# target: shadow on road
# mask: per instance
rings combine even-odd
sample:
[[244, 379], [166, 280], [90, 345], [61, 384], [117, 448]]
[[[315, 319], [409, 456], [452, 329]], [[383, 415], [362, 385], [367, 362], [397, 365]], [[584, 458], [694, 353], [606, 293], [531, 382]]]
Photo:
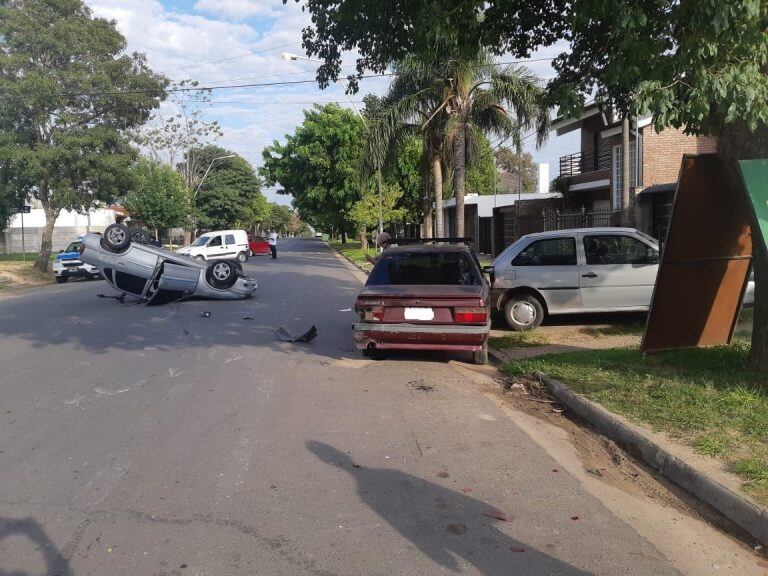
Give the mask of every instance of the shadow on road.
[[486, 514], [499, 513], [487, 503], [397, 470], [360, 467], [348, 455], [327, 444], [313, 441], [307, 443], [308, 449], [324, 462], [345, 471], [355, 479], [360, 499], [430, 559], [447, 569], [461, 571], [460, 559], [470, 564], [485, 576], [496, 576], [501, 574], [534, 575], [587, 576], [588, 573], [529, 546], [503, 532], [494, 525], [495, 521]]
[[[0, 544], [4, 539], [14, 536], [29, 539], [30, 548], [39, 552], [44, 560], [46, 567], [45, 575], [50, 576], [75, 576], [70, 568], [68, 559], [60, 552], [55, 547], [37, 521], [31, 518], [16, 519], [0, 517]], [[30, 576], [27, 572], [15, 570], [8, 572], [2, 564], [4, 559], [0, 558], [0, 576]]]

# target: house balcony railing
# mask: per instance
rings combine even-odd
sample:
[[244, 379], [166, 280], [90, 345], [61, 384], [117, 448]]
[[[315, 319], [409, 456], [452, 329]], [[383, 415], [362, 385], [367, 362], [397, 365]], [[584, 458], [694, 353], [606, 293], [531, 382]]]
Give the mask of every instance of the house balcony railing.
[[564, 177], [569, 177], [611, 168], [611, 150], [609, 146], [600, 146], [597, 148], [589, 149], [565, 156], [559, 158], [560, 175]]

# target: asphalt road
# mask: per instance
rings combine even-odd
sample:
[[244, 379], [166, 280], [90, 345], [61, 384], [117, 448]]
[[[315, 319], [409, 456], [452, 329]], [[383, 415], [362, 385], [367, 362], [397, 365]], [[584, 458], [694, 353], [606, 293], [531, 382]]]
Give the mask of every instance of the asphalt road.
[[[467, 574], [496, 575], [679, 574], [670, 559], [559, 464], [443, 356], [399, 356], [380, 362], [365, 360], [351, 346], [351, 308], [361, 280], [318, 240], [281, 241], [278, 262], [256, 257], [245, 266], [260, 282], [257, 298], [239, 302], [190, 301], [155, 307], [128, 305], [95, 297], [110, 290], [103, 282], [71, 283], [0, 300], [0, 575], [320, 575]], [[312, 344], [287, 344], [273, 337], [277, 326], [301, 332], [314, 323], [320, 334]], [[493, 519], [496, 510], [511, 521]]]

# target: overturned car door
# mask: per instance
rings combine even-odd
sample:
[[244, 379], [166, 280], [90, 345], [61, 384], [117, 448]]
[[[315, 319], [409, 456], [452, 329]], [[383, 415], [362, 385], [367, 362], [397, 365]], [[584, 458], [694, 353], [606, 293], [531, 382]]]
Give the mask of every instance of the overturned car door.
[[201, 274], [201, 270], [196, 267], [180, 265], [169, 262], [165, 262], [158, 281], [158, 289], [163, 290], [187, 293], [194, 293], [197, 287]]

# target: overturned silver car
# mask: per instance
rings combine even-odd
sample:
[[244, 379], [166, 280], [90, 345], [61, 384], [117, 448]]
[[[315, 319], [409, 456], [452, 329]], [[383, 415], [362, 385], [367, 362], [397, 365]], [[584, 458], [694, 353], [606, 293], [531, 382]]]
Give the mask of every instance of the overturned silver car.
[[188, 296], [195, 296], [218, 299], [240, 299], [250, 297], [257, 288], [256, 280], [245, 275], [239, 262], [227, 260], [219, 260], [208, 263], [198, 261], [190, 257], [170, 252], [144, 242], [123, 225], [115, 224], [108, 226], [103, 235], [89, 232], [82, 240], [81, 260], [98, 268], [109, 284], [117, 290], [150, 301], [161, 301]]

